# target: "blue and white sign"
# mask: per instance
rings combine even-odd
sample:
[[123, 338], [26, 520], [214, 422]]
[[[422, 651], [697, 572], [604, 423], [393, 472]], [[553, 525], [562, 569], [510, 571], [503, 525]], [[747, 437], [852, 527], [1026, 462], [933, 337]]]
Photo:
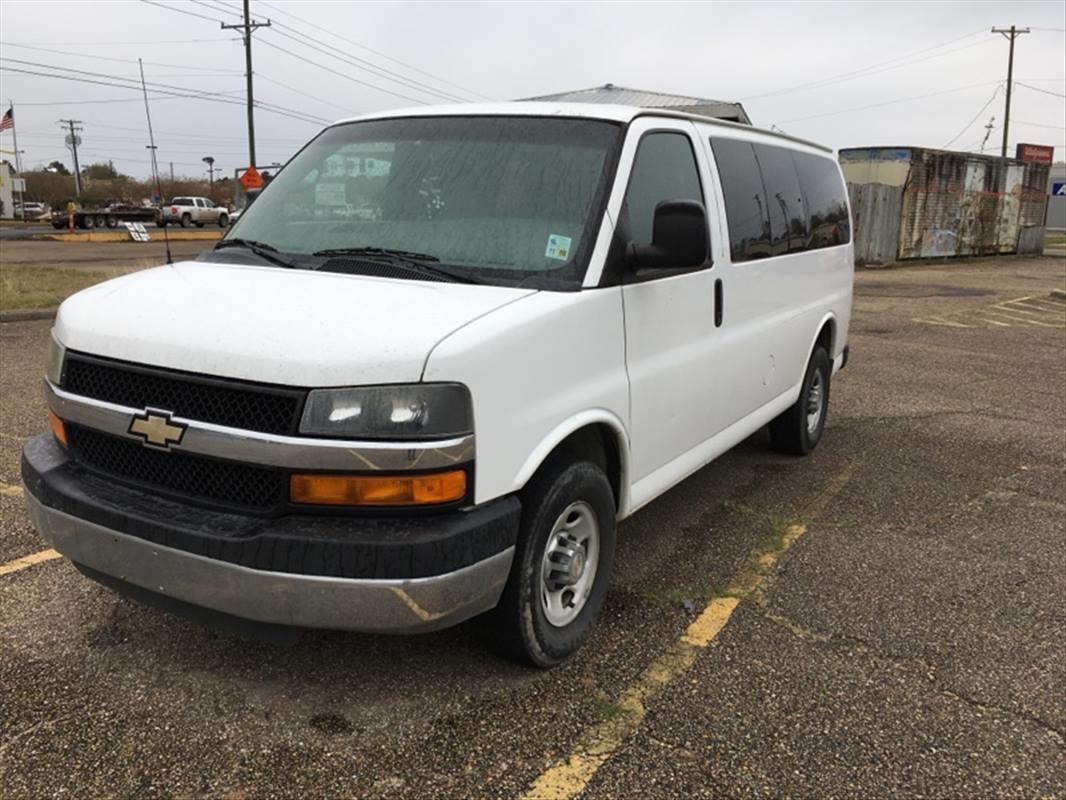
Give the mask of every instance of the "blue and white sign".
[[1066, 182], [1060, 182], [1053, 182], [1051, 188], [1051, 196], [1056, 197], [1066, 197]]

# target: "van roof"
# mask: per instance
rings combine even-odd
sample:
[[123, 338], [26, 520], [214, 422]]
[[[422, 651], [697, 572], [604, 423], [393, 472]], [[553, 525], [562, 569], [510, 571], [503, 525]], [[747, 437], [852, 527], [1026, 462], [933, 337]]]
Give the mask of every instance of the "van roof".
[[458, 104], [422, 106], [370, 113], [336, 121], [333, 126], [358, 121], [412, 117], [449, 116], [521, 116], [583, 118], [629, 123], [638, 117], [649, 116], [686, 119], [739, 132], [757, 133], [809, 146], [832, 154], [834, 150], [823, 145], [779, 132], [767, 130], [748, 125], [690, 113], [660, 108], [647, 108], [629, 105], [524, 101]]

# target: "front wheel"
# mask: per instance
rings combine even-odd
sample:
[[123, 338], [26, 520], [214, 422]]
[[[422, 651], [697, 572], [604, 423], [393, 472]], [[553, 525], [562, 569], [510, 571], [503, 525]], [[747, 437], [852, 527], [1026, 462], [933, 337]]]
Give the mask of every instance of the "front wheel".
[[589, 635], [605, 599], [615, 550], [615, 507], [613, 491], [601, 467], [588, 461], [548, 464], [534, 478], [522, 496], [523, 513], [515, 555], [509, 578], [499, 604], [487, 617], [492, 642], [509, 657], [541, 667], [555, 666], [577, 651]]
[[221, 214], [218, 219], [218, 223], [219, 227], [224, 228], [228, 226], [229, 222], [229, 217], [225, 214]]
[[799, 397], [796, 403], [770, 423], [771, 444], [779, 451], [794, 455], [807, 455], [817, 446], [825, 428], [830, 388], [831, 364], [827, 351], [819, 345], [812, 354], [806, 370]]

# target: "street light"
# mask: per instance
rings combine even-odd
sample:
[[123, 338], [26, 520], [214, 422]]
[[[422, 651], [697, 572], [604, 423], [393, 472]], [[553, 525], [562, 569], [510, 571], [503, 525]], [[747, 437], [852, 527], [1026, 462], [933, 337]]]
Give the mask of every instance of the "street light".
[[209, 183], [210, 189], [213, 193], [213, 175], [214, 171], [213, 164], [215, 163], [215, 159], [212, 156], [202, 157], [202, 161], [208, 165], [209, 179]]

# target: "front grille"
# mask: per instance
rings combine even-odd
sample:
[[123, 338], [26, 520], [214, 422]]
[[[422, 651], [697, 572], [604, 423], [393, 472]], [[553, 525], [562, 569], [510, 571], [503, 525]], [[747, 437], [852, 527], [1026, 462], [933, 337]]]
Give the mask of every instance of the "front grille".
[[263, 512], [278, 508], [286, 500], [287, 484], [284, 472], [280, 469], [235, 463], [176, 452], [153, 450], [137, 442], [120, 438], [68, 423], [66, 427], [69, 446], [75, 459], [89, 468], [137, 486], [221, 505]]
[[174, 416], [231, 427], [274, 434], [292, 435], [297, 432], [305, 391], [211, 378], [129, 364], [68, 352], [65, 363], [62, 388], [70, 393], [137, 409], [156, 408], [170, 411]]

